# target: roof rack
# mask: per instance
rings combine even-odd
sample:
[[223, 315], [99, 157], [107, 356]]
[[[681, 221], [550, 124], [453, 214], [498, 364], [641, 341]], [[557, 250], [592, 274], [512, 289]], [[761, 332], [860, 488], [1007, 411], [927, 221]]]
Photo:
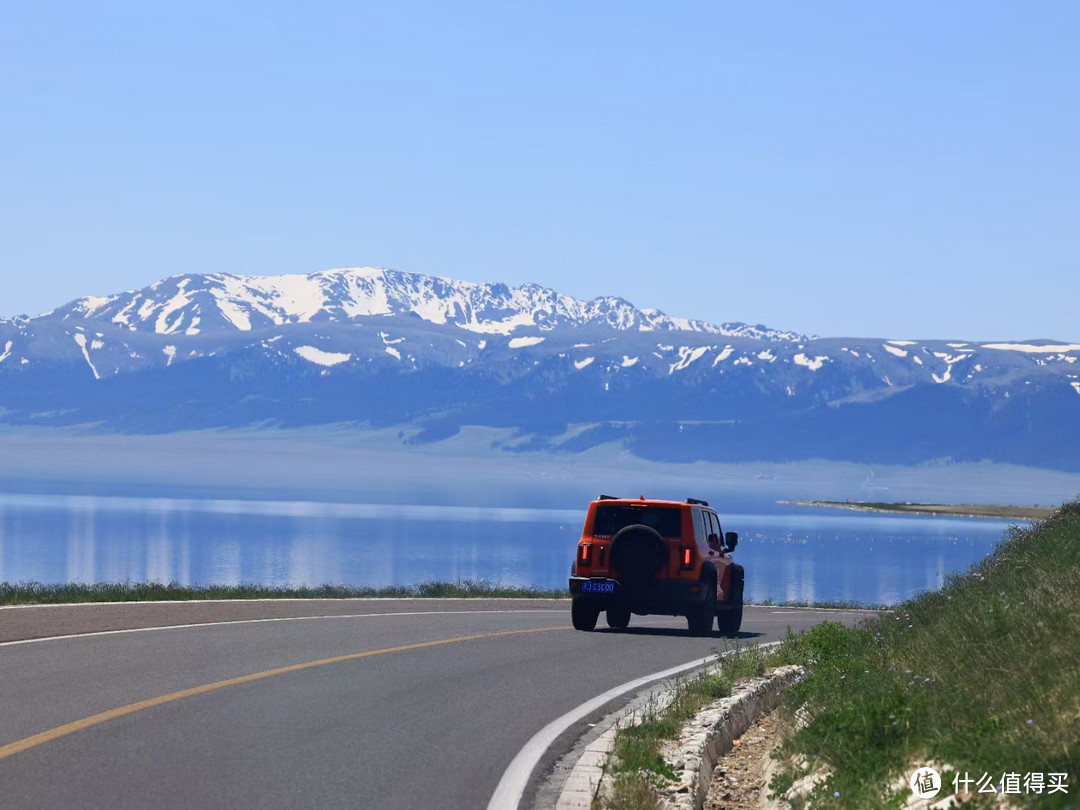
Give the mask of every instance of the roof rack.
[[621, 499], [617, 496], [613, 496], [601, 494], [596, 498], [597, 501], [610, 500], [616, 500]]
[[697, 505], [709, 506], [708, 501], [704, 500], [692, 498], [687, 498], [685, 503]]

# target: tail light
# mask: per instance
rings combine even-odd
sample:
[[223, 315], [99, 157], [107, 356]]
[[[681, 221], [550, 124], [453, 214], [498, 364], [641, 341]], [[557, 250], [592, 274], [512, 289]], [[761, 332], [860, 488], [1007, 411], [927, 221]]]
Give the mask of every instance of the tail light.
[[592, 558], [592, 543], [582, 543], [579, 548], [579, 555], [578, 559], [579, 565], [586, 566], [586, 567], [591, 566]]
[[694, 550], [690, 547], [685, 547], [682, 552], [681, 567], [685, 570], [689, 570], [693, 568], [694, 564]]

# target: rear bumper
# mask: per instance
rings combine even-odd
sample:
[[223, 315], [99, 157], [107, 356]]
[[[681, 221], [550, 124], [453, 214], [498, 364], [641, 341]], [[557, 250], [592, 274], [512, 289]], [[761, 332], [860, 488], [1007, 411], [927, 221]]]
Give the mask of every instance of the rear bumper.
[[[706, 597], [706, 588], [701, 582], [686, 580], [663, 580], [651, 582], [632, 590], [623, 587], [617, 579], [601, 578], [570, 577], [569, 586], [572, 599], [585, 601], [602, 610], [612, 607], [627, 607], [633, 612], [639, 614], [683, 615], [701, 604]], [[585, 591], [586, 583], [614, 583], [614, 593], [594, 593]]]

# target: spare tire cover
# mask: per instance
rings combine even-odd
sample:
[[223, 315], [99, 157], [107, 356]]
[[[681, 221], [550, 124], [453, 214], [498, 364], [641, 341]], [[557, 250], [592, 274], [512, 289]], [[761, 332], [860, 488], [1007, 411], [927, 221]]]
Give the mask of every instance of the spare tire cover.
[[616, 569], [620, 582], [625, 586], [633, 587], [641, 585], [654, 577], [666, 563], [668, 555], [667, 547], [661, 535], [653, 528], [640, 524], [634, 524], [625, 527], [614, 535], [611, 547], [611, 564]]

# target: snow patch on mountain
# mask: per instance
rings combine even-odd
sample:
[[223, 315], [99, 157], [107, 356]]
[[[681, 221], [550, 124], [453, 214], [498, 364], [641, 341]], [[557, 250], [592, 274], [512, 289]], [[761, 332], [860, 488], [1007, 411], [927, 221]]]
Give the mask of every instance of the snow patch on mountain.
[[325, 351], [316, 347], [305, 345], [294, 347], [293, 351], [302, 358], [316, 364], [327, 367], [338, 365], [347, 362], [351, 359], [351, 354]]
[[830, 361], [829, 356], [817, 356], [810, 358], [803, 353], [795, 354], [793, 359], [796, 365], [804, 366], [815, 372], [821, 368], [825, 362]]
[[891, 345], [887, 344], [882, 344], [884, 349], [891, 354], [898, 357], [902, 358], [908, 356], [908, 351], [898, 348], [895, 346]]
[[[157, 311], [157, 315], [154, 325], [154, 332], [161, 334], [170, 334], [176, 331], [184, 319], [185, 313], [181, 310], [189, 304], [190, 300], [184, 291], [190, 280], [185, 278], [179, 285], [178, 292]], [[168, 318], [178, 311], [180, 311], [177, 317], [170, 323]]]
[[249, 315], [235, 302], [227, 298], [215, 296], [217, 300], [218, 308], [225, 319], [237, 329], [243, 331], [251, 331], [251, 323]]
[[983, 344], [980, 348], [987, 349], [1005, 351], [1013, 351], [1029, 353], [1048, 353], [1080, 351], [1080, 344], [1034, 344], [1012, 343], [995, 343], [991, 344]]
[[674, 363], [669, 365], [669, 376], [676, 371], [685, 369], [691, 364], [701, 358], [711, 347], [705, 346], [693, 348], [684, 346], [679, 348], [679, 360]]
[[91, 296], [82, 299], [83, 310], [87, 317], [93, 317], [94, 313], [114, 300], [118, 296], [100, 297]]
[[734, 352], [734, 348], [732, 346], [728, 345], [720, 352], [714, 360], [712, 365], [714, 367], [725, 360]]
[[538, 336], [528, 336], [524, 337], [511, 338], [508, 344], [509, 348], [520, 348], [537, 345], [543, 342], [546, 338]]
[[577, 370], [581, 370], [590, 365], [595, 361], [595, 357], [587, 357], [580, 361], [575, 361], [574, 366]]
[[75, 342], [79, 347], [85, 359], [93, 374], [95, 379], [101, 379], [100, 375], [98, 371], [91, 360], [87, 347], [86, 335], [81, 332], [76, 332], [73, 336]]

